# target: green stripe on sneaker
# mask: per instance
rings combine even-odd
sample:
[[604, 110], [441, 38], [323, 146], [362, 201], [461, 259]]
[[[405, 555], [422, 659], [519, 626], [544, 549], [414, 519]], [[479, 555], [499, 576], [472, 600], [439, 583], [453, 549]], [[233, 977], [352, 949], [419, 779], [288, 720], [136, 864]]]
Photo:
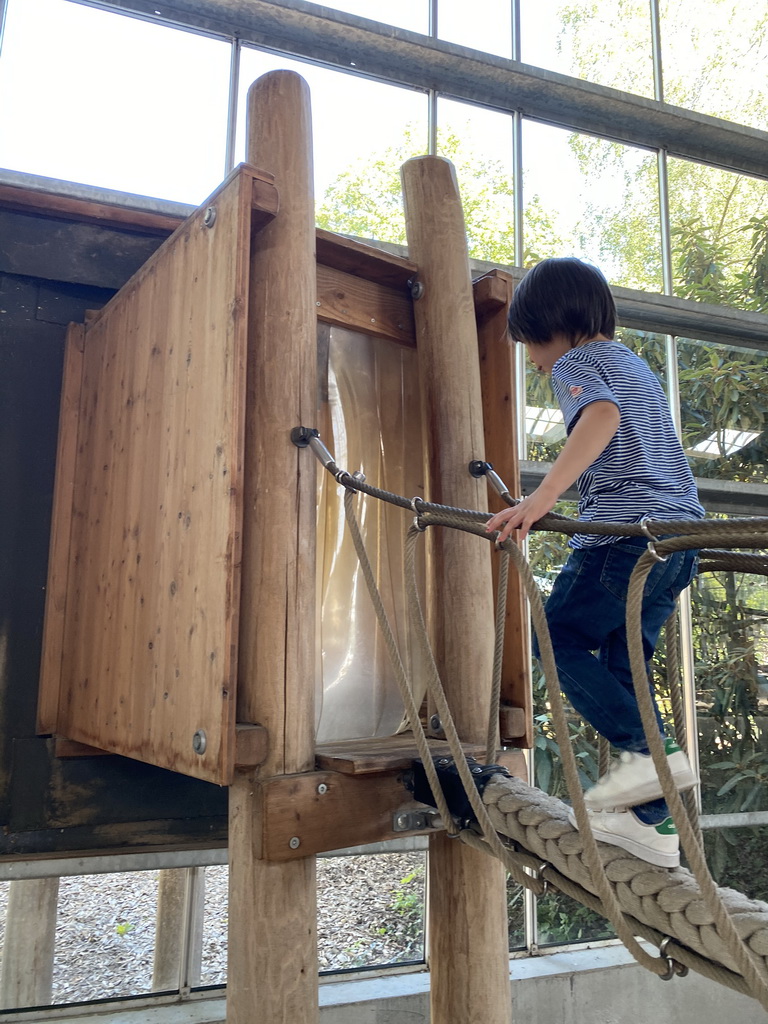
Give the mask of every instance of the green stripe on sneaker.
[[661, 835], [677, 835], [677, 830], [672, 817], [667, 817], [664, 821], [657, 825], [655, 827], [656, 832]]

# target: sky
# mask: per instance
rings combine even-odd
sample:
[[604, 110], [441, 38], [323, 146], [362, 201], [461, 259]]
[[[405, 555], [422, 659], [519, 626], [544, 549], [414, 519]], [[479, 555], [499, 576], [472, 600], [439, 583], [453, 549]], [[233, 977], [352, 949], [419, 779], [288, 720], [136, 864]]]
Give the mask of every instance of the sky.
[[[0, 166], [42, 175], [193, 204], [201, 203], [224, 176], [230, 49], [229, 43], [62, 0], [8, 0], [7, 24], [0, 62]], [[317, 196], [346, 168], [374, 152], [400, 141], [406, 125], [423, 125], [426, 150], [427, 96], [246, 48], [242, 51], [236, 162], [245, 157], [245, 95], [249, 83], [265, 71], [290, 66], [305, 76], [312, 92]], [[439, 30], [442, 38], [505, 56], [511, 54], [510, 0], [474, 0], [470, 19], [464, 0], [441, 0]], [[503, 117], [443, 101], [443, 115], [450, 110], [486, 156], [511, 163], [509, 132], [498, 127]], [[428, 0], [386, 0], [388, 22], [419, 33], [428, 31]], [[369, 18], [382, 8], [380, 0], [338, 0], [337, 9]]]

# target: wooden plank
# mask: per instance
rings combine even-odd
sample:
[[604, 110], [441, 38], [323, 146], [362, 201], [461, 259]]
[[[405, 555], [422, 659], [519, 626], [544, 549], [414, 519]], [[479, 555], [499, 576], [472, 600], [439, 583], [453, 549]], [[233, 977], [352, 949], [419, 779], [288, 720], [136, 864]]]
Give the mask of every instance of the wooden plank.
[[67, 596], [69, 585], [70, 550], [76, 470], [78, 425], [83, 370], [84, 326], [74, 324], [69, 327], [66, 336], [53, 500], [41, 666], [37, 719], [37, 731], [44, 734], [56, 732], [58, 726]]
[[0, 209], [22, 210], [42, 215], [90, 223], [96, 223], [102, 226], [133, 228], [145, 234], [167, 236], [177, 229], [185, 219], [182, 215], [164, 214], [48, 192], [0, 184]]
[[54, 756], [57, 758], [74, 758], [104, 756], [113, 756], [110, 752], [100, 748], [77, 742], [61, 736], [54, 736]]
[[[58, 731], [68, 738], [222, 784], [231, 781], [234, 759], [235, 677], [242, 499], [247, 283], [252, 172], [244, 167], [181, 228], [87, 326], [70, 565], [71, 580]], [[207, 227], [204, 209], [215, 205], [216, 220]]]
[[[407, 160], [402, 169], [409, 254], [417, 263], [424, 292], [414, 305], [428, 449], [428, 500], [469, 508], [486, 508], [485, 491], [466, 471], [471, 459], [485, 459], [477, 336], [463, 216], [454, 168], [448, 161], [433, 156]], [[508, 1021], [510, 1010], [505, 874], [501, 864], [440, 834], [430, 839], [429, 872], [430, 881], [429, 920], [431, 988], [430, 1001], [432, 1024], [473, 1024], [477, 1021]], [[471, 535], [452, 530], [432, 531], [428, 598], [433, 648], [460, 739], [481, 744], [486, 738], [493, 656], [493, 598], [491, 588], [490, 545]]]
[[510, 275], [498, 270], [494, 269], [473, 281], [473, 296], [475, 308], [475, 315], [479, 326], [489, 318], [494, 317], [501, 311], [506, 314], [510, 299], [510, 289], [513, 285], [513, 280]]
[[323, 229], [316, 229], [316, 251], [318, 263], [370, 281], [390, 287], [409, 295], [409, 282], [416, 276], [418, 269], [415, 263], [404, 257], [387, 252], [372, 245], [345, 237]]
[[[506, 313], [515, 287], [512, 276], [500, 270], [494, 270], [473, 283], [477, 317], [485, 450], [496, 471], [514, 496], [521, 494], [516, 415], [517, 373], [514, 344], [507, 339]], [[518, 574], [510, 563], [504, 638], [501, 704], [523, 710], [524, 726], [521, 731], [519, 720], [504, 719], [504, 737], [517, 746], [529, 748], [533, 745], [533, 715], [529, 637], [529, 616], [526, 596]], [[489, 485], [488, 504], [491, 511], [499, 511], [506, 505]], [[499, 558], [492, 559], [494, 595], [497, 585]]]
[[257, 1018], [267, 1024], [318, 1024], [315, 858], [304, 856], [295, 862], [275, 864], [262, 860], [262, 813], [258, 780], [273, 775], [309, 771], [314, 760], [316, 462], [290, 443], [290, 429], [299, 424], [313, 424], [317, 413], [317, 339], [314, 205], [312, 199], [311, 117], [308, 88], [304, 80], [290, 71], [269, 72], [250, 87], [248, 99], [248, 157], [274, 171], [280, 192], [280, 213], [254, 239], [250, 277], [245, 498], [243, 526], [243, 577], [238, 676], [238, 721], [263, 724], [270, 736], [268, 756], [260, 770], [237, 771], [229, 792], [230, 847], [227, 1024], [251, 1024]]
[[[166, 214], [90, 199], [85, 199], [36, 189], [0, 184], [0, 209], [19, 210], [86, 223], [95, 223], [105, 227], [132, 228], [143, 233], [167, 237], [180, 227], [187, 218], [183, 215]], [[274, 185], [274, 174], [254, 168], [248, 168], [254, 181], [254, 210], [268, 220], [276, 214], [278, 202], [276, 189]], [[237, 174], [246, 166], [242, 164], [231, 173]]]
[[[415, 741], [411, 733], [376, 739], [353, 740], [321, 744], [316, 748], [316, 763], [319, 768], [344, 774], [357, 775], [407, 770], [413, 760], [420, 757]], [[445, 740], [429, 739], [429, 745], [433, 756], [447, 756], [451, 753]], [[484, 755], [484, 744], [463, 744], [464, 755], [482, 759]]]
[[[327, 771], [273, 778], [264, 784], [262, 792], [264, 825], [262, 856], [269, 861], [290, 861], [322, 852], [389, 840], [403, 834], [392, 829], [395, 811], [423, 809], [424, 805], [414, 802], [399, 777], [393, 774], [374, 776], [350, 776]], [[411, 835], [435, 831], [426, 829], [407, 833]]]
[[415, 344], [415, 333], [411, 295], [317, 263], [317, 318], [324, 322], [392, 340], [411, 346]]

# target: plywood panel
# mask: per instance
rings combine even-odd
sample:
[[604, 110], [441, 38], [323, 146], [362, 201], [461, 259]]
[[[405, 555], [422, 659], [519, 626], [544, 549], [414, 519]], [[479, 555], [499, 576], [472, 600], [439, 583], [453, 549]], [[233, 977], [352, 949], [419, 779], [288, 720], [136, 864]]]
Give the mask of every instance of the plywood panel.
[[65, 632], [57, 732], [71, 739], [216, 782], [230, 781], [234, 756], [234, 689], [242, 504], [247, 274], [253, 174], [243, 167], [157, 253], [86, 328]]

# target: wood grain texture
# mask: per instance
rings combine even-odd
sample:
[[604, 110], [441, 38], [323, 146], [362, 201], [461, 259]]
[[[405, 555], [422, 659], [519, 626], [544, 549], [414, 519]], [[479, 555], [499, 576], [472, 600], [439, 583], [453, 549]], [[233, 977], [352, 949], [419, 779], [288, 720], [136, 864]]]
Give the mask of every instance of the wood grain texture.
[[45, 734], [57, 731], [61, 696], [62, 661], [64, 648], [70, 556], [70, 546], [76, 477], [78, 425], [83, 371], [84, 326], [72, 323], [67, 331], [65, 349], [51, 527], [37, 720], [37, 731]]
[[317, 269], [317, 315], [319, 320], [374, 336], [387, 338], [409, 346], [415, 345], [415, 335], [412, 302], [409, 293], [368, 281], [360, 277], [318, 264]]
[[[517, 432], [515, 345], [507, 339], [506, 318], [514, 287], [513, 277], [505, 272], [494, 270], [474, 282], [478, 335], [485, 446], [487, 457], [513, 495], [521, 495]], [[505, 625], [501, 702], [522, 710], [525, 725], [521, 731], [516, 723], [513, 731], [507, 731], [505, 737], [521, 747], [530, 748], [533, 743], [533, 710], [530, 671], [529, 614], [527, 600], [518, 574], [510, 563]], [[493, 489], [488, 487], [488, 500], [490, 511], [500, 511], [506, 505]], [[494, 595], [496, 591], [498, 572], [498, 555], [492, 558]]]
[[[363, 739], [319, 744], [316, 751], [317, 767], [345, 774], [360, 775], [408, 769], [414, 759], [420, 756], [412, 734], [406, 733], [379, 739]], [[448, 756], [450, 752], [447, 742], [443, 740], [429, 739], [429, 745], [433, 756]], [[467, 756], [483, 758], [485, 751], [482, 744], [464, 744], [463, 749]]]
[[[205, 204], [217, 212], [212, 226], [205, 226], [203, 208], [189, 219], [86, 327], [67, 607], [58, 732], [74, 740], [221, 784], [231, 781], [234, 757], [234, 701], [242, 498], [248, 253], [250, 241], [252, 173], [242, 168]], [[205, 751], [193, 749], [193, 736], [205, 732]]]
[[309, 92], [305, 81], [292, 72], [280, 71], [261, 76], [251, 87], [248, 98], [248, 156], [274, 173], [280, 194], [279, 214], [256, 237], [251, 259], [246, 432], [246, 489], [243, 528], [243, 578], [238, 677], [238, 721], [263, 725], [269, 734], [269, 754], [258, 772], [237, 771], [229, 793], [230, 821], [229, 925], [227, 1005], [227, 1024], [251, 1024], [257, 1019], [267, 1024], [318, 1024], [315, 858], [309, 857], [281, 865], [262, 860], [263, 836], [260, 782], [274, 775], [306, 772], [314, 766], [316, 464], [309, 454], [292, 446], [289, 433], [294, 426], [313, 423], [317, 414], [317, 343], [315, 241]]
[[369, 244], [345, 237], [323, 229], [316, 229], [316, 250], [318, 263], [397, 290], [407, 294], [409, 281], [416, 276], [418, 268], [413, 262], [401, 256], [393, 254]]
[[[353, 776], [330, 772], [315, 772], [270, 779], [264, 786], [264, 822], [263, 855], [269, 861], [287, 861], [323, 852], [390, 840], [403, 834], [392, 829], [395, 812], [405, 810], [423, 810], [425, 806], [414, 801], [396, 774]], [[409, 831], [408, 835], [423, 833]]]
[[[433, 156], [410, 159], [402, 168], [409, 255], [418, 264], [424, 295], [414, 303], [424, 411], [428, 441], [428, 499], [469, 508], [486, 508], [485, 483], [472, 479], [466, 467], [472, 459], [484, 459], [484, 435], [476, 324], [464, 225], [455, 172], [450, 162]], [[430, 839], [429, 874], [429, 907], [431, 994], [432, 1024], [508, 1024], [510, 1013], [505, 877], [502, 865], [441, 835]], [[486, 733], [493, 659], [493, 601], [491, 589], [490, 545], [474, 536], [447, 529], [433, 535], [428, 566], [430, 624], [435, 655], [460, 737], [465, 741], [483, 742]]]

